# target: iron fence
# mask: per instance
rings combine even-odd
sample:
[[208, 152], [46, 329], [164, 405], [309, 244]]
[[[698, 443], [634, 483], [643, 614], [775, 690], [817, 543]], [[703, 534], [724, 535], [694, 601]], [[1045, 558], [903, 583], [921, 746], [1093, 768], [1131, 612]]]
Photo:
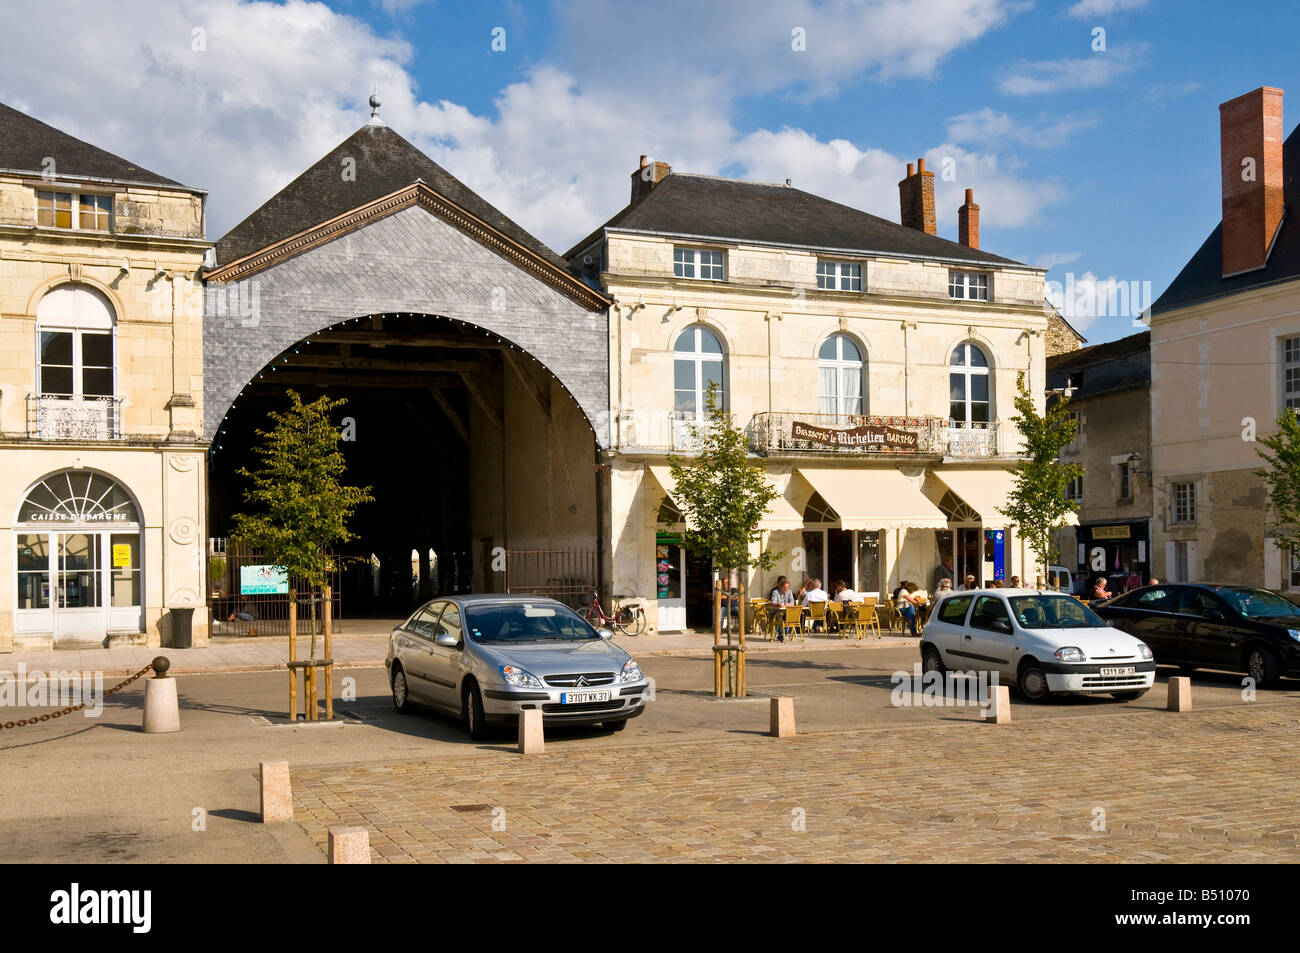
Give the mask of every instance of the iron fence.
[[576, 610], [589, 603], [591, 594], [597, 586], [598, 552], [593, 549], [568, 549], [564, 550], [507, 550], [505, 580], [507, 593], [541, 595], [555, 599]]
[[[268, 566], [266, 558], [259, 550], [240, 547], [225, 538], [213, 538], [208, 540], [208, 603], [211, 614], [213, 636], [236, 636], [287, 635], [289, 631], [289, 595], [285, 593], [242, 593], [241, 579], [248, 568]], [[292, 578], [287, 581], [289, 589], [298, 593], [298, 633], [310, 635], [313, 601], [318, 632], [323, 631], [323, 597], [318, 593], [311, 598], [308, 584], [300, 578]], [[343, 618], [340, 560], [334, 553], [329, 555], [333, 569], [328, 575], [331, 592], [332, 617], [336, 624]]]

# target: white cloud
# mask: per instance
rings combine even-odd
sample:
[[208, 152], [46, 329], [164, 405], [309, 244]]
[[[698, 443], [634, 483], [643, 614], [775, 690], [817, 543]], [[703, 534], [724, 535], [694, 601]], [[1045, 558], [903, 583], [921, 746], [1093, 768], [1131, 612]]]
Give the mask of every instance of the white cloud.
[[1057, 252], [1040, 255], [1034, 262], [1035, 266], [1049, 270], [1060, 265], [1069, 263], [1082, 257], [1082, 252]]
[[1128, 280], [1122, 281], [1113, 275], [1101, 280], [1090, 270], [1080, 275], [1069, 273], [1062, 277], [1045, 281], [1044, 297], [1081, 334], [1098, 321], [1119, 319], [1137, 327], [1137, 321], [1153, 302], [1151, 281]]
[[1056, 117], [1041, 116], [1035, 121], [1013, 119], [1008, 114], [986, 107], [980, 110], [952, 117], [947, 120], [947, 135], [951, 141], [977, 144], [990, 147], [1009, 142], [1039, 147], [1059, 146], [1074, 133], [1099, 125], [1099, 118], [1094, 112]]
[[1080, 57], [1046, 61], [1018, 61], [1008, 64], [998, 82], [998, 88], [1004, 93], [1011, 95], [1027, 95], [1103, 87], [1143, 65], [1148, 47], [1146, 43], [1134, 43]]
[[1117, 13], [1144, 8], [1149, 0], [1079, 0], [1067, 10], [1067, 15], [1076, 19], [1084, 19], [1107, 16]]

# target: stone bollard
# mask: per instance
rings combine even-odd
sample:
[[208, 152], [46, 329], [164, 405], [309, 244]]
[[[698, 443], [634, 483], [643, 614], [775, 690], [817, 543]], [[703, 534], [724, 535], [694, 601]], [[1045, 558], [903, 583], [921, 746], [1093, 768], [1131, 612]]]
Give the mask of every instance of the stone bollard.
[[371, 860], [367, 829], [360, 827], [330, 827], [328, 831], [328, 864], [370, 864]]
[[163, 733], [180, 731], [180, 725], [177, 689], [175, 679], [167, 675], [170, 664], [167, 658], [160, 656], [153, 660], [154, 677], [146, 681], [142, 728], [144, 733]]
[[991, 723], [998, 724], [1010, 723], [1012, 719], [1010, 700], [1009, 687], [1004, 685], [991, 686], [987, 689], [989, 693], [984, 700], [986, 705], [981, 711], [982, 717]]
[[795, 736], [796, 732], [794, 705], [794, 698], [789, 696], [773, 697], [770, 702], [770, 735], [779, 738]]
[[293, 812], [290, 783], [289, 765], [287, 761], [269, 762], [259, 762], [260, 795], [262, 823], [275, 823], [293, 820]]
[[1169, 678], [1168, 683], [1167, 710], [1176, 712], [1192, 710], [1191, 681], [1190, 677], [1184, 676], [1174, 676]]
[[525, 709], [520, 712], [518, 723], [518, 752], [524, 755], [542, 754], [544, 750], [543, 713], [537, 709]]

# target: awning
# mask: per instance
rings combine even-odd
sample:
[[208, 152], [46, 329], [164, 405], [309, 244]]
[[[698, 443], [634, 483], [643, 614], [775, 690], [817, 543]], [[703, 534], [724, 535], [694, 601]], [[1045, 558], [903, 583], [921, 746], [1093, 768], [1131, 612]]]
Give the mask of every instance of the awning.
[[[760, 529], [769, 530], [800, 529], [805, 522], [802, 516], [783, 495], [778, 495], [770, 504], [769, 512], [759, 523]], [[652, 465], [647, 468], [663, 490], [679, 511], [683, 509], [675, 494], [677, 490], [669, 466]]]
[[919, 484], [904, 476], [897, 469], [826, 469], [801, 467], [797, 471], [822, 497], [839, 516], [841, 529], [947, 528], [948, 520], [944, 513], [922, 493]]
[[997, 526], [1005, 523], [1006, 518], [1001, 511], [1014, 484], [1015, 478], [1011, 472], [1001, 469], [962, 469], [961, 468], [933, 468], [932, 473], [940, 480], [958, 497], [979, 514], [984, 524]]
[[680, 512], [682, 509], [681, 504], [675, 495], [676, 487], [669, 466], [651, 466], [647, 467], [664, 492]]

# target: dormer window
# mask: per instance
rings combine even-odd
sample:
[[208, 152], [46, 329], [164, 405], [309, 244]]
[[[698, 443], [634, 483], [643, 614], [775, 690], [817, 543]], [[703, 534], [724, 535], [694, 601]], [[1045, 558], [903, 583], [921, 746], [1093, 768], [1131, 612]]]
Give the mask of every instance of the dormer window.
[[859, 263], [819, 259], [817, 267], [818, 289], [862, 292], [862, 269]]
[[44, 227], [98, 231], [111, 232], [113, 199], [111, 195], [45, 190], [37, 190], [37, 225]]
[[989, 301], [989, 275], [985, 273], [952, 270], [949, 274], [949, 282], [950, 298]]
[[677, 278], [700, 279], [718, 281], [724, 281], [724, 256], [722, 251], [678, 246], [674, 248], [674, 273]]

